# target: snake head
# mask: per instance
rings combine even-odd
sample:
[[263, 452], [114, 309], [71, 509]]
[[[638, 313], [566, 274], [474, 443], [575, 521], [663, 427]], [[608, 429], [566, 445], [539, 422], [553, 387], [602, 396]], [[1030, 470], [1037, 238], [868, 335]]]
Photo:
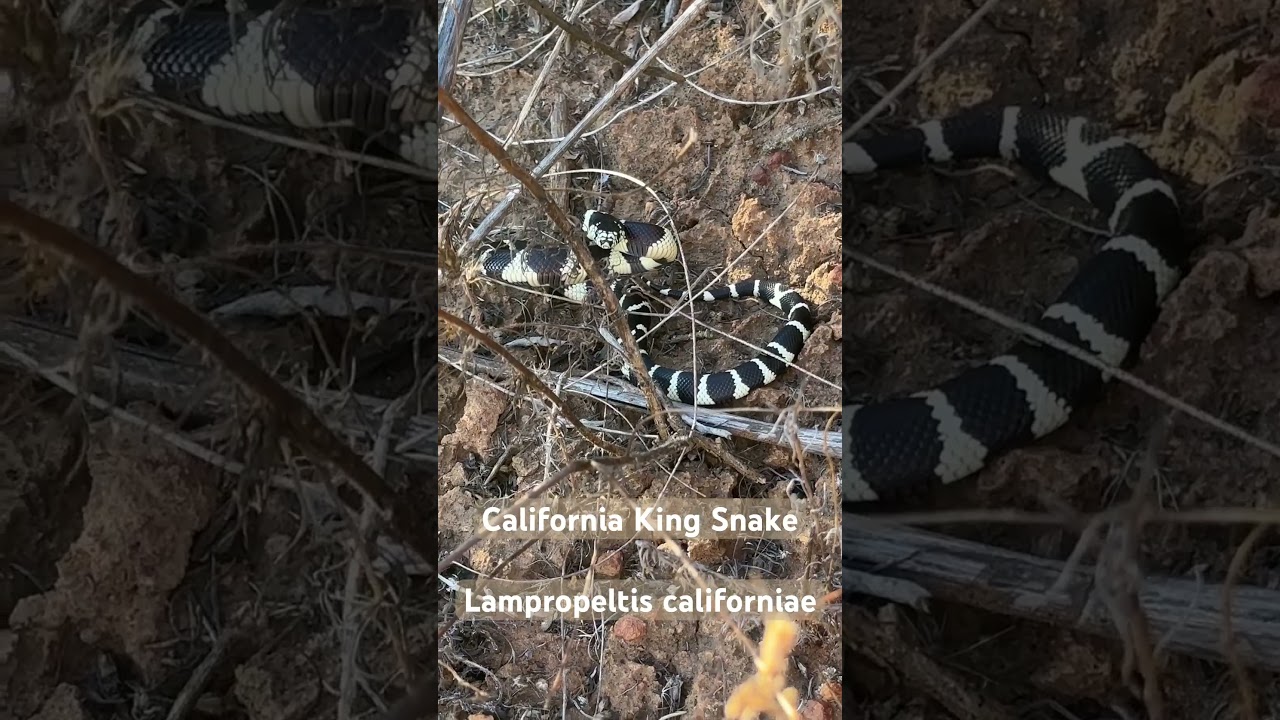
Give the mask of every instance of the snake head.
[[623, 222], [617, 218], [604, 212], [593, 210], [587, 210], [583, 216], [582, 229], [592, 244], [600, 248], [610, 249], [627, 238], [627, 233]]

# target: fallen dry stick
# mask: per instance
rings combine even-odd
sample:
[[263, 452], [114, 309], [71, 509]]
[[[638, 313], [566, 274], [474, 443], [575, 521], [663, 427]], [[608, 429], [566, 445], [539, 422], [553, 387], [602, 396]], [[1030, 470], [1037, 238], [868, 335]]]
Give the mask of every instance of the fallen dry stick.
[[[111, 352], [96, 362], [90, 370], [92, 388], [79, 387], [80, 392], [94, 392], [121, 406], [135, 400], [161, 404], [177, 412], [220, 414], [233, 411], [235, 401], [215, 372], [204, 366], [124, 343], [114, 343]], [[0, 316], [0, 338], [26, 355], [40, 360], [42, 366], [80, 383], [81, 375], [67, 372], [66, 365], [81, 352], [79, 339], [70, 331], [27, 318]], [[391, 401], [362, 395], [310, 388], [304, 400], [342, 437], [372, 444], [378, 428], [376, 420]], [[429, 413], [409, 416], [392, 433], [393, 447], [389, 455], [408, 470], [435, 475], [438, 444], [437, 418]], [[0, 366], [19, 371], [31, 370], [12, 355], [0, 351]]]
[[[690, 406], [672, 402], [672, 408], [680, 411], [680, 417], [686, 423], [708, 434], [738, 436], [783, 447], [792, 447], [786, 431], [772, 422], [754, 419], [723, 409]], [[609, 402], [630, 405], [640, 409], [646, 408], [645, 400], [639, 391], [632, 386], [610, 378], [576, 377], [571, 373], [530, 368], [548, 386], [562, 388], [562, 392], [589, 395]], [[472, 354], [464, 357], [463, 353], [447, 348], [439, 348], [438, 357], [442, 362], [497, 379], [509, 379], [516, 373], [506, 364]], [[819, 428], [796, 428], [795, 435], [801, 449], [804, 453], [824, 456], [838, 459], [841, 448], [838, 431]], [[822, 414], [814, 413], [815, 417], [822, 419]]]
[[[920, 588], [918, 606], [932, 598], [979, 607], [995, 613], [1079, 629], [1100, 636], [1116, 638], [1116, 629], [1102, 602], [1090, 602], [1095, 568], [1081, 563], [1068, 574], [1061, 594], [1050, 597], [1044, 594], [1064, 573], [1064, 563], [901, 526], [868, 521], [850, 525], [848, 514], [843, 532], [843, 559], [846, 564]], [[1223, 614], [1221, 607], [1223, 585], [1148, 575], [1139, 596], [1158, 648], [1225, 663], [1222, 651]], [[1239, 658], [1245, 665], [1280, 672], [1280, 591], [1239, 584], [1234, 590], [1231, 611], [1231, 625]], [[843, 592], [868, 592], [867, 588], [846, 586]]]

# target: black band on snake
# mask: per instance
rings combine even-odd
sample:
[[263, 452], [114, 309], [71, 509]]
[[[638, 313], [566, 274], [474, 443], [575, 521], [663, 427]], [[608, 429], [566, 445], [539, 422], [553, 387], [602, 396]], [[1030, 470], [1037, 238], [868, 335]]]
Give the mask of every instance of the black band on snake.
[[[1016, 161], [1038, 178], [1054, 182], [1090, 202], [1106, 217], [1111, 236], [1034, 325], [1116, 366], [1130, 360], [1153, 323], [1159, 307], [1185, 271], [1190, 247], [1184, 240], [1176, 196], [1153, 161], [1135, 145], [1082, 118], [1028, 108], [974, 109], [893, 133], [846, 143], [843, 152], [843, 171], [855, 174], [922, 164], [976, 158], [1002, 158]], [[1025, 340], [1006, 353], [926, 391], [871, 404], [843, 408], [844, 447], [842, 469], [843, 499], [847, 505], [890, 497], [935, 480], [947, 483], [972, 475], [997, 453], [1042, 437], [1065, 424], [1072, 411], [1107, 379], [1096, 369], [1062, 352]]]
[[119, 70], [139, 91], [239, 122], [301, 128], [350, 127], [414, 164], [436, 170], [438, 109], [434, 90], [436, 26], [422, 5], [414, 3], [383, 3], [335, 9], [303, 5], [279, 10], [249, 10], [228, 15], [222, 2], [183, 11], [154, 0], [145, 0], [128, 12], [120, 28], [125, 42]]
[[[749, 280], [701, 292], [694, 299], [708, 302], [725, 299], [757, 298], [788, 313], [784, 324], [759, 355], [728, 370], [701, 374], [664, 367], [651, 359], [644, 343], [648, 335], [647, 317], [653, 317], [650, 304], [621, 281], [615, 281], [612, 286], [626, 315], [632, 333], [640, 342], [644, 363], [656, 385], [673, 401], [702, 406], [716, 406], [744, 398], [751, 391], [775, 381], [796, 360], [816, 322], [811, 309], [798, 291], [779, 283], [760, 280]], [[588, 210], [584, 215], [582, 228], [588, 238], [594, 258], [615, 275], [626, 276], [652, 270], [678, 259], [679, 244], [673, 232], [653, 224], [621, 220], [600, 211]], [[562, 297], [578, 304], [592, 296], [586, 273], [568, 248], [538, 249], [517, 246], [484, 249], [471, 265], [474, 274], [519, 286], [552, 290]], [[634, 382], [634, 369], [624, 362], [620, 375]], [[684, 297], [667, 289], [657, 291], [665, 296]]]

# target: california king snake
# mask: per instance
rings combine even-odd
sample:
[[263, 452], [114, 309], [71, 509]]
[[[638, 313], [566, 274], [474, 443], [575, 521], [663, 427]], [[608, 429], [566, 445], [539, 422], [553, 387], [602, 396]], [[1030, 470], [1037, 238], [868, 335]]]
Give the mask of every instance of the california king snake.
[[[1091, 353], [1110, 366], [1130, 360], [1153, 323], [1159, 307], [1185, 271], [1190, 248], [1184, 240], [1176, 196], [1153, 161], [1135, 145], [1082, 118], [1028, 108], [1008, 107], [971, 110], [889, 134], [844, 144], [843, 171], [853, 174], [972, 158], [1013, 159], [1038, 178], [1053, 182], [1092, 203], [1106, 218], [1111, 236], [1034, 325]], [[1006, 353], [926, 391], [873, 404], [844, 406], [842, 484], [845, 505], [890, 497], [933, 480], [949, 483], [971, 475], [998, 453], [1046, 435], [1064, 424], [1072, 411], [1105, 381], [1100, 371], [1062, 352], [1025, 340]]]
[[[757, 298], [787, 313], [787, 320], [759, 355], [728, 370], [700, 374], [667, 368], [653, 361], [642, 341], [640, 346], [643, 361], [655, 384], [673, 401], [702, 406], [716, 406], [744, 398], [749, 392], [772, 382], [795, 362], [816, 322], [811, 309], [799, 292], [780, 283], [755, 279], [710, 289], [696, 295], [695, 299], [707, 302], [725, 299]], [[626, 276], [652, 270], [678, 259], [679, 245], [674, 233], [655, 224], [621, 220], [598, 210], [585, 211], [582, 226], [595, 259], [614, 275]], [[525, 287], [554, 289], [560, 297], [580, 304], [592, 296], [585, 271], [568, 248], [544, 249], [513, 246], [486, 248], [470, 265], [471, 274]], [[649, 333], [645, 318], [652, 315], [649, 303], [619, 280], [612, 283], [633, 335], [641, 342]], [[623, 377], [635, 382], [634, 369], [624, 361], [619, 372]], [[666, 289], [657, 290], [663, 295], [683, 297]]]
[[417, 165], [434, 171], [437, 157], [437, 108], [434, 87], [435, 23], [421, 4], [382, 3], [333, 9], [311, 5], [228, 14], [222, 2], [181, 11], [157, 0], [145, 0], [130, 10], [119, 28], [123, 46], [116, 66], [121, 76], [144, 95], [153, 95], [232, 120], [256, 124], [275, 124], [297, 128], [350, 127]]

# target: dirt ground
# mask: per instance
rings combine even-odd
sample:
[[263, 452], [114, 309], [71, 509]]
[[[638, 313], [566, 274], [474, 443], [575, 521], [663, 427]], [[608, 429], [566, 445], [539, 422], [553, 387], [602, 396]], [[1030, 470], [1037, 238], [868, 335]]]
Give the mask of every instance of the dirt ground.
[[[375, 717], [406, 690], [407, 678], [434, 671], [434, 584], [408, 565], [389, 572], [386, 553], [355, 552], [360, 512], [335, 514], [338, 496], [359, 506], [359, 495], [326, 484], [331, 477], [291, 445], [284, 456], [279, 417], [177, 331], [129, 305], [96, 278], [45, 250], [6, 235], [2, 241], [0, 434], [0, 718], [81, 719], [185, 717], [279, 720], [331, 717], [345, 704], [353, 717]], [[436, 474], [434, 358], [435, 255], [428, 218], [434, 187], [422, 179], [295, 149], [176, 114], [102, 104], [120, 97], [104, 80], [108, 65], [95, 56], [122, 4], [1, 2], [0, 69], [6, 70], [0, 121], [0, 197], [63, 224], [204, 316], [278, 381], [307, 399], [341, 439], [385, 473], [404, 506], [430, 508]], [[328, 289], [330, 304], [273, 301], [248, 310], [232, 302], [301, 286]], [[325, 132], [304, 139], [323, 146], [342, 144]], [[86, 391], [78, 400], [61, 388], [78, 385]], [[22, 369], [24, 355], [42, 371]]]
[[[572, 145], [548, 187], [572, 220], [597, 203], [595, 167], [618, 171], [649, 185], [661, 202], [621, 177], [612, 177], [606, 207], [616, 216], [674, 226], [683, 246], [682, 268], [657, 270], [649, 279], [669, 287], [731, 265], [728, 281], [765, 277], [797, 287], [816, 310], [818, 325], [794, 370], [736, 405], [767, 410], [743, 415], [772, 422], [779, 408], [798, 407], [798, 425], [821, 428], [837, 407], [842, 315], [839, 294], [840, 202], [838, 4], [780, 4], [783, 34], [757, 3], [725, 3], [723, 18], [701, 18], [666, 48], [662, 60], [697, 83], [651, 99], [668, 81], [646, 74], [603, 114], [608, 124]], [[447, 618], [442, 643], [441, 716], [451, 718], [577, 717], [722, 718], [726, 699], [754, 671], [750, 649], [732, 635], [723, 616], [686, 621], [632, 615], [589, 622], [510, 621], [464, 615]], [[468, 27], [455, 94], [470, 115], [507, 145], [515, 161], [530, 168], [620, 76], [623, 69], [580, 41], [556, 49], [546, 22], [526, 6], [503, 2], [484, 12]], [[465, 363], [440, 372], [441, 425], [440, 540], [445, 553], [471, 536], [481, 504], [521, 496], [571, 461], [596, 451], [556, 419], [523, 383], [485, 373]], [[638, 498], [785, 498], [790, 479], [802, 478], [816, 502], [815, 529], [793, 540], [681, 544], [703, 571], [734, 577], [809, 578], [829, 589], [837, 582], [836, 479], [830, 459], [748, 439], [732, 437], [619, 474], [614, 488]], [[514, 356], [532, 368], [585, 374], [619, 360], [595, 330], [608, 320], [600, 312], [464, 278], [465, 255], [442, 282], [442, 306], [503, 343], [532, 335], [561, 343], [541, 348], [513, 347]], [[526, 579], [581, 576], [589, 567], [599, 579], [640, 579], [660, 560], [659, 577], [671, 577], [671, 557], [640, 542], [541, 541], [522, 552], [519, 540], [490, 539], [467, 552], [457, 579], [485, 576]], [[447, 207], [441, 247], [466, 248], [467, 236], [515, 182], [460, 126], [445, 123], [441, 149], [441, 201]], [[800, 620], [800, 639], [787, 667], [810, 718], [839, 714], [838, 620], [833, 608]], [[701, 306], [698, 319], [733, 336], [697, 330], [700, 367], [728, 367], [750, 356], [735, 337], [760, 345], [776, 331], [781, 315], [757, 302]], [[569, 407], [583, 420], [639, 453], [660, 443], [646, 411], [567, 394]], [[593, 37], [637, 57], [661, 33], [661, 4], [645, 3], [636, 17], [616, 28], [608, 23], [623, 4], [593, 6], [581, 20]], [[502, 219], [489, 242], [519, 238], [555, 248], [558, 234], [544, 211], [525, 194]], [[676, 318], [653, 350], [669, 367], [691, 367], [689, 320]], [[494, 356], [446, 327], [441, 340], [442, 360]], [[610, 480], [587, 473], [553, 484], [549, 496], [585, 495]], [[752, 645], [762, 638], [758, 618], [741, 621]]]
[[[1135, 370], [1142, 378], [1265, 440], [1280, 439], [1280, 315], [1276, 314], [1280, 272], [1280, 211], [1274, 203], [1280, 180], [1273, 166], [1280, 129], [1280, 40], [1274, 32], [1276, 4], [1246, 0], [1049, 0], [1040, 4], [1001, 3], [872, 125], [885, 129], [983, 102], [1056, 107], [1092, 117], [1139, 141], [1174, 179], [1197, 250], [1194, 269], [1169, 300]], [[1031, 319], [1052, 300], [1099, 241], [1090, 229], [1103, 223], [1073, 196], [999, 174], [910, 172], [850, 183], [846, 239], [879, 259], [983, 302], [1018, 319]], [[1029, 717], [1092, 717], [1118, 705], [1133, 708], [1136, 699], [1121, 679], [1123, 656], [1119, 642], [941, 603], [929, 614], [903, 613], [899, 620], [913, 643], [962, 680], [966, 692], [1005, 703]], [[975, 507], [1045, 509], [1047, 502], [1091, 512], [1125, 500], [1140, 473], [1140, 459], [1163, 406], [1130, 387], [1116, 384], [1097, 405], [1036, 446], [1011, 453], [973, 480], [930, 494], [925, 508]], [[844, 299], [854, 345], [868, 349], [844, 366], [848, 394], [862, 399], [924, 388], [1008, 347], [1012, 335], [959, 308], [854, 264]], [[1280, 500], [1276, 458], [1189, 417], [1179, 417], [1158, 453], [1158, 497], [1163, 508], [1272, 507]], [[941, 0], [913, 3], [867, 0], [848, 29], [844, 66], [852, 118], [860, 117], [930, 51], [939, 46], [981, 3]], [[1213, 523], [1151, 525], [1142, 533], [1141, 566], [1148, 573], [1222, 583], [1249, 526]], [[1245, 718], [1237, 685], [1224, 664], [1166, 653], [1160, 657], [1159, 681], [1169, 718]], [[846, 659], [853, 717], [947, 717], [918, 685], [893, 679], [893, 661], [854, 651]], [[1079, 537], [1075, 531], [978, 523], [944, 528], [960, 536], [1064, 560]], [[1265, 535], [1242, 566], [1241, 583], [1276, 588], [1276, 546]], [[1257, 717], [1276, 717], [1280, 693], [1274, 674], [1252, 673]]]

